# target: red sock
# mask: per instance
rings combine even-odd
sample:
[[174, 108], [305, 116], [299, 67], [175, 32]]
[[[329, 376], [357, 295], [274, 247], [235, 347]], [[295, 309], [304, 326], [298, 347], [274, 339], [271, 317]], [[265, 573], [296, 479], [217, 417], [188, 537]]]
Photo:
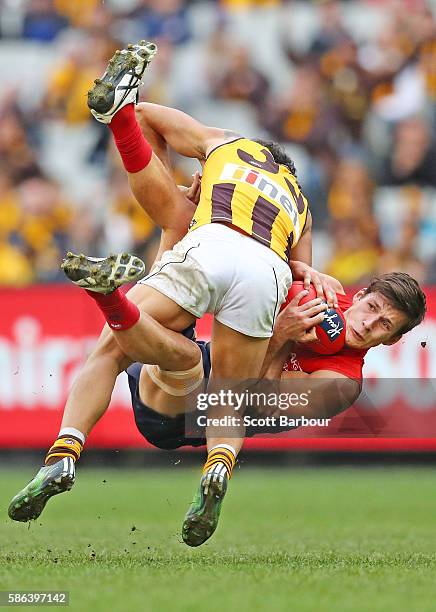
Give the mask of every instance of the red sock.
[[134, 103], [125, 106], [115, 114], [112, 120], [108, 125], [113, 134], [115, 142], [123, 162], [125, 169], [130, 173], [137, 173], [148, 165], [152, 156], [152, 148], [143, 136], [141, 129], [136, 119]]
[[120, 289], [118, 289], [107, 295], [87, 290], [86, 293], [95, 300], [111, 329], [118, 331], [127, 330], [137, 323], [140, 317], [140, 310], [134, 303], [130, 301]]

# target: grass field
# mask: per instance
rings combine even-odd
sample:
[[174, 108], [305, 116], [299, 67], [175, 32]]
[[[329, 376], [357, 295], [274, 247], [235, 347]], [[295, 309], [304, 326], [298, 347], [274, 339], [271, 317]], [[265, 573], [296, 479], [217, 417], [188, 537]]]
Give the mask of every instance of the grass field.
[[184, 546], [179, 535], [180, 524], [197, 482], [198, 473], [175, 466], [172, 470], [116, 471], [82, 470], [73, 491], [51, 500], [40, 520], [30, 526], [10, 522], [5, 512], [9, 499], [29, 478], [29, 472], [1, 471], [0, 590], [70, 590], [70, 609], [100, 611], [234, 611], [315, 611], [417, 611], [436, 610], [436, 479], [432, 469], [384, 469], [239, 470], [232, 481], [218, 530], [210, 542], [195, 550]]

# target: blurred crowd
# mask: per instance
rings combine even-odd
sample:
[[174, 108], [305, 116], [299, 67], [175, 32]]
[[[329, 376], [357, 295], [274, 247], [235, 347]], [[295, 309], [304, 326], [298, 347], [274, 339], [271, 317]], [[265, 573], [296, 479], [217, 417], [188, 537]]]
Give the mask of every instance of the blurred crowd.
[[[364, 283], [373, 273], [400, 270], [410, 273], [421, 282], [436, 283], [436, 127], [436, 8], [423, 0], [316, 0], [303, 2], [270, 0], [223, 0], [215, 2], [167, 0], [0, 0], [0, 218], [0, 285], [18, 286], [36, 282], [63, 282], [58, 263], [66, 250], [101, 255], [127, 248], [152, 261], [160, 233], [134, 201], [107, 129], [91, 119], [86, 104], [86, 92], [116, 49], [143, 38], [158, 42], [159, 52], [146, 75], [143, 98], [154, 102], [176, 106], [209, 124], [230, 128], [250, 137], [262, 137], [281, 142], [295, 160], [299, 180], [308, 197], [314, 220], [314, 264], [349, 285]], [[174, 156], [174, 172], [178, 183], [189, 184], [195, 164]]]

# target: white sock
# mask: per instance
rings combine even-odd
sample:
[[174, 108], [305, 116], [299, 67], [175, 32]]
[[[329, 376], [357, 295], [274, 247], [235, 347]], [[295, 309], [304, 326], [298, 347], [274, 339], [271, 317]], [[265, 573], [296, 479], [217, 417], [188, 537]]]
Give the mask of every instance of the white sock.
[[62, 427], [58, 435], [58, 437], [63, 436], [72, 436], [80, 440], [83, 446], [85, 443], [86, 436], [83, 433], [76, 429], [71, 427]]

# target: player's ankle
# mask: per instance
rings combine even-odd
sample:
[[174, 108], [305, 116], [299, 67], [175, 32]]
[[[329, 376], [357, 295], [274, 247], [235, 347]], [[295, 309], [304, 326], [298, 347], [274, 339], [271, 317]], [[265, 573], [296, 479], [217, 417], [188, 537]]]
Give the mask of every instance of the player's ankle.
[[137, 305], [130, 301], [119, 288], [109, 294], [103, 294], [87, 290], [86, 293], [94, 299], [105, 318], [110, 328], [116, 331], [124, 331], [129, 329], [137, 323], [141, 315], [141, 313]]
[[212, 472], [220, 477], [226, 476], [230, 479], [231, 478], [236, 461], [237, 453], [233, 446], [226, 444], [218, 444], [209, 450], [207, 459], [203, 469], [203, 474]]
[[125, 136], [126, 131], [128, 131], [136, 125], [140, 125], [137, 122], [135, 110], [135, 104], [131, 103], [123, 107], [115, 113], [111, 121], [108, 126], [111, 130], [115, 136]]
[[85, 434], [74, 428], [62, 428], [57, 438], [47, 453], [44, 463], [46, 465], [51, 465], [66, 457], [70, 457], [75, 462], [79, 459], [85, 442]]
[[123, 164], [127, 172], [132, 173], [136, 173], [143, 169], [150, 163], [152, 156], [152, 148], [145, 138], [136, 117], [134, 104], [128, 104], [117, 112], [113, 118], [109, 126], [113, 134], [115, 143], [122, 159]]

